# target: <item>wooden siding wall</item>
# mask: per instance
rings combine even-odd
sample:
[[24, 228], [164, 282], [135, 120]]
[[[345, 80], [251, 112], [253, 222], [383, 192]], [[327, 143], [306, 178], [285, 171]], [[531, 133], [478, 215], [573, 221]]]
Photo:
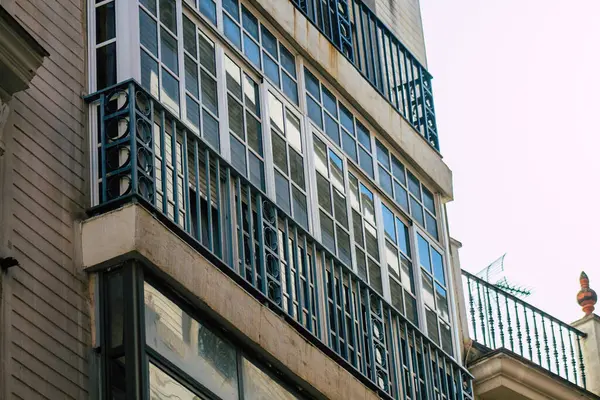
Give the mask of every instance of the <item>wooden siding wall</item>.
[[7, 152], [0, 163], [4, 171], [3, 195], [0, 199], [3, 229], [1, 249], [17, 259], [21, 265], [9, 270], [3, 278], [3, 298], [4, 302], [2, 330], [5, 387], [0, 389], [0, 399], [88, 399], [88, 357], [91, 341], [87, 277], [80, 272], [78, 254], [80, 247], [76, 220], [81, 219], [88, 198], [87, 159], [87, 127], [84, 101], [80, 98], [86, 86], [85, 2], [81, 0], [13, 0], [7, 9], [50, 54], [31, 83], [29, 89], [16, 95], [10, 103], [12, 111], [4, 133]]

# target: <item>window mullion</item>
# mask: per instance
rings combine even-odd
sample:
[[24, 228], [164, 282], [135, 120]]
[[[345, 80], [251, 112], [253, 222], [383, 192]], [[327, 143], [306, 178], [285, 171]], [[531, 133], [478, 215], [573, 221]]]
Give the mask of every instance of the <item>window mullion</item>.
[[307, 167], [306, 171], [308, 176], [308, 186], [309, 190], [307, 192], [310, 198], [310, 203], [309, 214], [312, 221], [312, 233], [315, 238], [321, 238], [321, 230], [319, 216], [319, 210], [317, 189], [316, 176], [316, 168], [312, 126], [308, 116], [304, 113], [302, 116], [302, 121], [306, 128], [306, 157]]
[[350, 172], [348, 166], [347, 158], [344, 156], [344, 177], [345, 183], [344, 183], [346, 199], [346, 209], [348, 220], [348, 232], [350, 239], [349, 241], [350, 243], [351, 265], [349, 266], [354, 272], [358, 274], [357, 265], [355, 245], [354, 228], [353, 230], [354, 224], [353, 217], [352, 206], [350, 198], [351, 194], [350, 187], [350, 180], [349, 176]]
[[413, 223], [409, 229], [411, 238], [410, 242], [413, 266], [413, 277], [415, 284], [415, 296], [417, 304], [418, 322], [418, 327], [424, 332], [426, 332], [425, 306], [422, 291], [423, 291], [422, 282], [422, 273], [420, 263], [420, 255], [418, 251], [417, 238], [417, 229]]
[[268, 197], [276, 204], [275, 176], [272, 146], [271, 128], [269, 104], [269, 96], [268, 85], [264, 80], [260, 85], [260, 96], [262, 116], [263, 153], [265, 168], [265, 190]]
[[[225, 55], [224, 48], [219, 42], [215, 41], [215, 51], [216, 65], [217, 91], [219, 118], [218, 117], [219, 125], [220, 153], [223, 158], [229, 162], [231, 162], [231, 155], [228, 110], [226, 79], [227, 76], [224, 59]], [[202, 80], [199, 74], [199, 82]], [[218, 1], [219, 7], [220, 5], [220, 1]]]

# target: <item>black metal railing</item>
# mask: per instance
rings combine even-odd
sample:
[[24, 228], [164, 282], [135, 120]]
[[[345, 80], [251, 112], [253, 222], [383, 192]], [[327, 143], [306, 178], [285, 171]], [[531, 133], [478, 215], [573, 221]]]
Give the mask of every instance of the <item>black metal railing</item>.
[[93, 112], [97, 113], [97, 158], [93, 167], [97, 174], [97, 206], [90, 213], [98, 213], [124, 202], [137, 201], [173, 224], [174, 231], [195, 244], [225, 266], [235, 278], [249, 287], [274, 310], [284, 315], [311, 340], [324, 346], [347, 369], [362, 379], [385, 398], [424, 399], [472, 399], [472, 376], [463, 368], [313, 237], [224, 159], [204, 140], [188, 130], [185, 124], [134, 81], [127, 81], [86, 97]]
[[465, 293], [470, 335], [473, 340], [491, 349], [505, 348], [531, 361], [545, 369], [584, 388], [586, 387], [586, 375], [581, 348], [581, 339], [586, 337], [584, 333], [488, 282], [463, 270], [463, 289]]
[[431, 75], [392, 32], [362, 0], [290, 0], [363, 75], [382, 96], [392, 104], [435, 149], [439, 151], [439, 143], [431, 83]]

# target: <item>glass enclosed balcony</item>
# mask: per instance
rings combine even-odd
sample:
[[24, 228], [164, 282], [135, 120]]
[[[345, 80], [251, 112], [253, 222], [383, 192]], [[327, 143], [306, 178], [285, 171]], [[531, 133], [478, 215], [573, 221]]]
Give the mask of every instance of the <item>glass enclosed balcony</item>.
[[[284, 170], [291, 176], [286, 188], [292, 202], [281, 202], [281, 196], [269, 196], [266, 191], [273, 189], [261, 179], [261, 170], [246, 163], [251, 155], [260, 161], [260, 152], [249, 136], [245, 136], [246, 148], [229, 162], [216, 149], [211, 137], [200, 136], [172, 110], [172, 105], [161, 102], [136, 82], [130, 80], [102, 90], [88, 97], [93, 121], [92, 130], [96, 143], [92, 158], [94, 207], [89, 212], [97, 215], [134, 201], [151, 211], [173, 231], [272, 310], [281, 315], [302, 335], [325, 352], [384, 398], [411, 398], [473, 399], [471, 377], [455, 358], [451, 319], [451, 301], [447, 298], [448, 274], [434, 240], [424, 231], [416, 235], [417, 254], [403, 246], [412, 242], [412, 232], [389, 209], [385, 221], [392, 220], [392, 225], [384, 224], [389, 245], [386, 252], [396, 257], [378, 255], [378, 235], [370, 225], [381, 219], [373, 205], [367, 186], [362, 185], [356, 198], [350, 188], [347, 194], [362, 212], [362, 225], [355, 222], [352, 243], [359, 234], [365, 240], [354, 251], [340, 237], [347, 228], [337, 216], [341, 208], [329, 210], [320, 202], [321, 215], [332, 220], [331, 243], [315, 239], [302, 215], [313, 218], [310, 207], [297, 214], [295, 206], [287, 208], [280, 204], [300, 204], [301, 182], [289, 168]], [[398, 264], [398, 279], [390, 275], [397, 288], [390, 301], [384, 293], [378, 261], [395, 259]], [[348, 179], [333, 157], [316, 169], [328, 175], [330, 191], [342, 193], [338, 186]], [[282, 129], [288, 156], [295, 143], [291, 125]], [[252, 103], [251, 90], [239, 104], [247, 109]], [[404, 253], [412, 254], [419, 267], [413, 271], [410, 259]], [[357, 250], [366, 252], [360, 262]], [[404, 279], [408, 279], [417, 287], [412, 289]], [[303, 170], [306, 175], [320, 172]], [[245, 156], [245, 164], [236, 164]]]

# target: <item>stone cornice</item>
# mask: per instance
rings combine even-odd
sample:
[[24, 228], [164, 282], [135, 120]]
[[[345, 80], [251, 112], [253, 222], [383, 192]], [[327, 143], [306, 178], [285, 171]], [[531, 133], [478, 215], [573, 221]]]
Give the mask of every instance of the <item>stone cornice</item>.
[[0, 99], [6, 102], [17, 92], [21, 91], [27, 88], [31, 80], [35, 75], [37, 70], [42, 64], [43, 58], [50, 55], [25, 29], [7, 10], [0, 6]]

